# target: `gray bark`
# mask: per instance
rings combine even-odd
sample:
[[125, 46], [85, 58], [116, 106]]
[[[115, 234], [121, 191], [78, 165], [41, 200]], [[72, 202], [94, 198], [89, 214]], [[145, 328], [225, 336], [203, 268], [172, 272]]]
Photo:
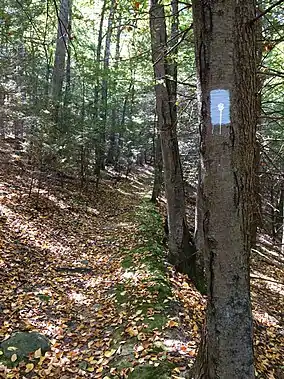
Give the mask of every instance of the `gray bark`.
[[[112, 108], [112, 114], [110, 138], [110, 143], [107, 156], [107, 164], [114, 164], [117, 156], [118, 158], [119, 142], [119, 135], [120, 131], [119, 128], [119, 123], [117, 119], [117, 113], [118, 103], [116, 97], [116, 93], [117, 91], [116, 86], [116, 82], [113, 85], [113, 94], [114, 98]], [[120, 55], [120, 39], [122, 30], [121, 25], [121, 13], [119, 16], [117, 28], [116, 39], [115, 58], [114, 69], [117, 69], [118, 67]]]
[[196, 268], [198, 280], [198, 287], [201, 293], [204, 294], [206, 293], [206, 286], [207, 286], [205, 273], [204, 260], [204, 254], [205, 244], [203, 224], [204, 214], [204, 208], [202, 196], [203, 190], [203, 171], [201, 166], [201, 162], [199, 162], [198, 171], [198, 180], [197, 193], [195, 215], [195, 225], [194, 240], [196, 248]]
[[4, 89], [0, 84], [0, 136], [4, 138], [5, 136], [5, 120], [4, 122], [5, 114], [4, 109], [5, 99], [6, 95], [4, 91]]
[[[95, 51], [94, 58], [94, 59], [98, 66], [98, 72], [100, 68], [100, 64], [102, 49], [103, 29], [103, 25], [104, 21], [107, 2], [107, 0], [104, 0], [101, 11], [101, 15], [100, 20], [98, 35], [97, 47]], [[94, 90], [94, 121], [95, 125], [97, 123], [98, 115], [98, 108], [99, 94], [100, 78], [98, 74], [96, 81], [96, 84]]]
[[195, 274], [195, 249], [191, 242], [187, 225], [185, 213], [185, 202], [182, 171], [180, 160], [176, 129], [177, 124], [176, 107], [176, 96], [174, 89], [176, 85], [173, 81], [176, 69], [173, 63], [168, 64], [165, 57], [165, 52], [167, 48], [167, 36], [164, 9], [163, 5], [157, 0], [151, 0], [150, 4], [150, 22], [152, 53], [152, 57], [154, 65], [156, 102], [156, 107], [158, 119], [158, 128], [160, 135], [164, 169], [165, 190], [167, 201], [168, 224], [169, 230], [169, 259], [179, 270], [188, 273], [192, 278]]
[[58, 27], [56, 45], [54, 64], [53, 70], [52, 81], [52, 98], [54, 102], [55, 106], [54, 119], [57, 123], [58, 119], [59, 106], [62, 98], [62, 92], [63, 84], [65, 73], [65, 65], [66, 55], [68, 48], [68, 27], [70, 7], [70, 0], [61, 0], [60, 6], [60, 10], [58, 16]]
[[72, 0], [69, 0], [69, 11], [68, 24], [68, 28], [67, 32], [69, 37], [68, 40], [67, 48], [68, 48], [67, 52], [68, 52], [67, 56], [66, 71], [66, 82], [64, 100], [64, 106], [68, 105], [70, 101], [71, 91], [71, 45], [72, 29], [71, 25], [72, 17]]
[[104, 168], [105, 154], [106, 132], [107, 111], [108, 103], [107, 97], [108, 95], [108, 78], [107, 78], [109, 67], [110, 55], [111, 39], [113, 31], [113, 27], [114, 17], [117, 5], [116, 0], [112, 0], [111, 2], [107, 28], [106, 35], [105, 45], [104, 60], [104, 66], [103, 66], [105, 78], [102, 81], [101, 91], [102, 95], [101, 98], [100, 117], [101, 121], [99, 127], [98, 140], [96, 146], [96, 163], [97, 187], [99, 182], [100, 178], [101, 169]]
[[[162, 158], [161, 141], [160, 135], [161, 134], [157, 133], [154, 143], [155, 144], [155, 148], [154, 152], [155, 156], [154, 168], [155, 166], [154, 177], [154, 181], [152, 194], [151, 201], [156, 204], [158, 198], [160, 195], [162, 190], [163, 180], [163, 162]], [[155, 116], [155, 125], [156, 123], [156, 114]]]
[[[249, 22], [255, 18], [255, 3], [244, 0], [228, 0], [225, 5], [222, 0], [209, 1], [205, 0], [193, 0], [194, 27], [201, 125], [201, 140], [200, 144], [202, 185], [199, 192], [202, 201], [203, 219], [197, 224], [203, 228], [204, 238], [204, 258], [207, 286], [208, 303], [205, 329], [198, 357], [193, 374], [193, 378], [212, 379], [254, 379], [252, 331], [252, 322], [249, 281], [249, 268], [251, 233], [251, 226], [253, 219], [253, 174], [255, 158], [255, 140], [257, 119], [256, 48], [254, 24]], [[214, 103], [215, 90], [225, 90], [228, 98], [223, 101], [223, 95]], [[221, 121], [216, 123], [214, 114], [220, 115]], [[224, 103], [224, 116], [222, 116], [222, 107]]]

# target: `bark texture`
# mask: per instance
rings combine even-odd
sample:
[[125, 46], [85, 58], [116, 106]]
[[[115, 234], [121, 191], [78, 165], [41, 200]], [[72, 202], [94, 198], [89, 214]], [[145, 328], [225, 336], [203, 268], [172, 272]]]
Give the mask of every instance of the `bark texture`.
[[60, 10], [58, 14], [58, 28], [57, 35], [55, 56], [53, 72], [52, 79], [52, 98], [55, 103], [55, 109], [56, 107], [54, 118], [57, 123], [58, 117], [59, 104], [61, 100], [62, 96], [62, 92], [63, 84], [65, 73], [65, 64], [66, 56], [68, 49], [68, 40], [69, 36], [68, 33], [69, 29], [68, 22], [69, 24], [70, 4], [70, 0], [62, 0], [60, 4]]
[[155, 164], [154, 181], [152, 194], [151, 201], [156, 204], [158, 198], [160, 195], [162, 190], [163, 180], [163, 163], [162, 159], [161, 142], [160, 135], [157, 135], [155, 142]]
[[[182, 171], [180, 160], [176, 129], [177, 124], [176, 105], [176, 85], [175, 81], [176, 73], [176, 67], [173, 60], [169, 63], [165, 55], [167, 47], [167, 35], [165, 19], [164, 8], [159, 0], [150, 0], [150, 24], [151, 34], [152, 56], [156, 83], [155, 87], [156, 97], [156, 106], [158, 121], [158, 131], [160, 134], [164, 171], [165, 190], [167, 201], [168, 222], [169, 232], [169, 259], [180, 271], [188, 273], [191, 277], [195, 277], [195, 248], [190, 238], [185, 215], [185, 201]], [[172, 30], [174, 34], [177, 28], [172, 25]]]
[[[253, 216], [253, 173], [255, 158], [255, 141], [257, 118], [256, 49], [254, 24], [250, 22], [255, 16], [255, 6], [253, 1], [241, 0], [193, 0], [194, 29], [196, 50], [196, 58], [201, 124], [200, 123], [201, 181], [199, 192], [203, 218], [197, 224], [202, 230], [204, 241], [200, 246], [203, 250], [207, 286], [208, 304], [206, 322], [203, 338], [193, 374], [193, 378], [216, 379], [254, 379], [252, 331], [252, 322], [249, 281], [249, 266], [251, 235]], [[230, 120], [213, 127], [210, 99], [214, 90], [226, 90], [229, 94]]]
[[98, 139], [96, 145], [96, 171], [97, 181], [96, 188], [99, 182], [101, 173], [101, 169], [104, 169], [105, 161], [106, 128], [108, 107], [108, 89], [109, 85], [108, 76], [108, 72], [110, 64], [111, 50], [111, 41], [113, 30], [114, 17], [117, 9], [117, 3], [115, 0], [111, 0], [110, 9], [108, 19], [105, 41], [104, 62], [103, 67], [104, 73], [104, 77], [102, 81], [101, 88], [101, 94], [102, 92], [101, 100], [100, 115], [99, 130], [99, 134]]

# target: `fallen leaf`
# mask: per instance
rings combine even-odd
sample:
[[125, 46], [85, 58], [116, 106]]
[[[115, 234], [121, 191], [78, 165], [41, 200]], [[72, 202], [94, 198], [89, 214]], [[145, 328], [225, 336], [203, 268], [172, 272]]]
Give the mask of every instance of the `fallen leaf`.
[[126, 330], [127, 333], [132, 337], [137, 336], [138, 334], [138, 330], [133, 328], [134, 327], [128, 327]]
[[26, 368], [25, 372], [27, 373], [33, 370], [34, 368], [34, 364], [32, 363], [28, 363], [27, 365], [26, 363]]
[[112, 356], [114, 353], [115, 355], [116, 349], [110, 349], [112, 350], [105, 351], [104, 356], [108, 358]]
[[14, 362], [17, 360], [17, 354], [13, 354], [11, 357], [11, 361]]
[[171, 328], [174, 327], [178, 327], [179, 325], [179, 323], [173, 320], [170, 320], [167, 325], [168, 326]]
[[40, 347], [39, 349], [37, 349], [34, 353], [34, 358], [40, 358], [42, 356], [42, 352]]

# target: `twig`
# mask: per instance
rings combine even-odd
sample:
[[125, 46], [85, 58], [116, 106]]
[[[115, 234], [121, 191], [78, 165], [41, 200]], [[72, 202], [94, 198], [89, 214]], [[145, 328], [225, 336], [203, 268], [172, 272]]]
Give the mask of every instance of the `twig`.
[[272, 279], [269, 279], [257, 276], [252, 276], [251, 274], [250, 279], [252, 279], [261, 280], [274, 283], [282, 285], [284, 285], [284, 282], [279, 282]]
[[274, 4], [273, 4], [265, 10], [256, 16], [251, 22], [251, 24], [255, 22], [268, 13], [274, 8], [279, 5], [283, 3], [284, 3], [284, 0], [279, 0], [279, 1]]
[[182, 43], [186, 36], [189, 31], [193, 28], [193, 24], [191, 24], [190, 27], [183, 31], [183, 34], [179, 41], [163, 54], [153, 63], [153, 67], [154, 66], [167, 56], [173, 51]]

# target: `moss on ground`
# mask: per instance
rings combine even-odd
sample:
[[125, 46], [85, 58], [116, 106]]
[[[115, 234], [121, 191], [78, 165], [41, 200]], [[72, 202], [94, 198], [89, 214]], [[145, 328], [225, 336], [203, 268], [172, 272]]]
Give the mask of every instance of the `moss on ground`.
[[[165, 253], [163, 243], [163, 221], [155, 206], [148, 201], [144, 201], [136, 215], [137, 222], [139, 225], [139, 235], [137, 240], [142, 241], [143, 245], [139, 245], [130, 250], [123, 249], [122, 254], [122, 258], [121, 265], [127, 274], [124, 282], [117, 285], [115, 290], [116, 298], [116, 304], [119, 309], [126, 304], [129, 305], [128, 309], [131, 313], [135, 313], [138, 309], [142, 309], [145, 320], [148, 326], [146, 330], [161, 329], [166, 321], [167, 300], [171, 297], [172, 293], [171, 288], [166, 276], [165, 261]], [[133, 281], [133, 277], [139, 274], [139, 283]], [[155, 311], [154, 315], [149, 315], [148, 312], [151, 307]], [[139, 293], [139, 286], [144, 287], [144, 291]], [[144, 278], [142, 276], [147, 273]]]
[[156, 378], [163, 379], [170, 379], [171, 377], [171, 372], [174, 367], [173, 363], [168, 362], [164, 361], [166, 362], [161, 362], [159, 366], [155, 367], [154, 365], [150, 365], [150, 364], [146, 365], [136, 366], [132, 372], [128, 377], [130, 379], [158, 379]]
[[[137, 222], [139, 225], [139, 233], [137, 237], [138, 244], [130, 250], [125, 249], [121, 251], [122, 256], [121, 265], [124, 270], [124, 275], [121, 283], [116, 286], [115, 291], [115, 301], [118, 309], [126, 312], [131, 317], [137, 313], [139, 316], [136, 321], [136, 326], [140, 326], [143, 333], [150, 334], [155, 330], [161, 331], [167, 323], [170, 312], [169, 306], [172, 293], [167, 277], [165, 265], [165, 253], [163, 243], [163, 220], [153, 204], [144, 200], [136, 216]], [[141, 363], [137, 365], [133, 365], [135, 358], [135, 346], [141, 344], [139, 337], [133, 336], [129, 338], [128, 336], [126, 342], [122, 343], [120, 349], [122, 354], [112, 361], [112, 367], [116, 367], [119, 370], [135, 366], [129, 377], [131, 379], [139, 378], [140, 379], [166, 379], [171, 377], [171, 372], [174, 367], [174, 365], [166, 360], [160, 360], [155, 362], [157, 366], [150, 364]], [[119, 346], [119, 341], [125, 338], [123, 331], [127, 326], [122, 324], [115, 338], [115, 349]], [[148, 354], [158, 354], [165, 350], [163, 347], [154, 345], [147, 347]]]

